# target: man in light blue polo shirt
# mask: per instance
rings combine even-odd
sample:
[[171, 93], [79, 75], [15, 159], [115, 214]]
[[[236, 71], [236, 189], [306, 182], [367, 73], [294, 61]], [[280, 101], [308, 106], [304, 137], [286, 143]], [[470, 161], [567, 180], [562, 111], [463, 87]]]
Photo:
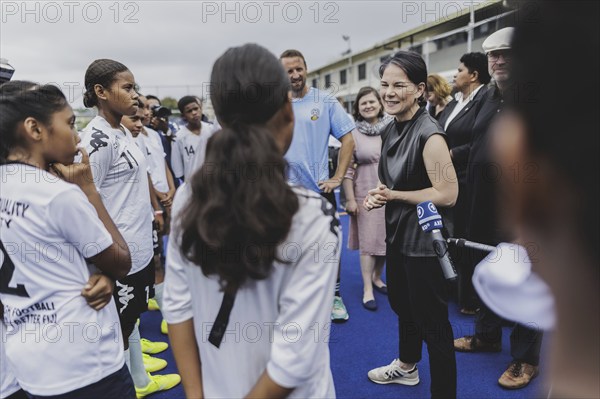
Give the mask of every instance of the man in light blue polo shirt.
[[[289, 163], [288, 176], [290, 183], [300, 185], [319, 193], [331, 203], [335, 212], [337, 206], [334, 191], [341, 183], [351, 160], [354, 148], [354, 142], [351, 132], [356, 127], [354, 123], [333, 95], [314, 88], [310, 88], [306, 85], [307, 73], [306, 63], [302, 53], [296, 50], [287, 50], [279, 57], [290, 79], [292, 91], [292, 102], [295, 119], [294, 133], [291, 145], [284, 157]], [[349, 317], [340, 294], [340, 280], [338, 271], [331, 321], [342, 322], [346, 321]], [[329, 178], [328, 159], [328, 144], [330, 134], [341, 141], [341, 146], [337, 168], [333, 177]]]

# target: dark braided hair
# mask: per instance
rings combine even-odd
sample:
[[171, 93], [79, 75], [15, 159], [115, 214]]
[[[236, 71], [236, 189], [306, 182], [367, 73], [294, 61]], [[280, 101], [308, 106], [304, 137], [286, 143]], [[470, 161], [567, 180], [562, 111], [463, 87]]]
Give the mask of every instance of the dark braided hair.
[[110, 59], [99, 59], [92, 62], [88, 67], [85, 74], [85, 92], [83, 98], [84, 105], [88, 108], [91, 108], [98, 105], [98, 99], [95, 92], [94, 86], [98, 84], [108, 89], [112, 83], [116, 80], [116, 74], [123, 72], [128, 71], [127, 67], [121, 63]]

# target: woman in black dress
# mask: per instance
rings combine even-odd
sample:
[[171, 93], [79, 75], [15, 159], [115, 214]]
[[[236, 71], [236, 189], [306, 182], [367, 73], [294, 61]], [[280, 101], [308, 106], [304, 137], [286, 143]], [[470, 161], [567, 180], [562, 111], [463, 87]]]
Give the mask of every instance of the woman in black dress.
[[416, 385], [419, 381], [416, 363], [421, 359], [422, 343], [426, 341], [430, 358], [431, 386], [432, 397], [452, 398], [456, 396], [456, 368], [453, 344], [453, 333], [448, 317], [444, 277], [429, 238], [418, 226], [416, 204], [425, 201], [432, 201], [439, 209], [440, 215], [445, 216], [445, 209], [454, 206], [458, 193], [458, 183], [443, 131], [435, 119], [426, 112], [423, 99], [427, 78], [426, 64], [418, 54], [404, 51], [399, 51], [380, 67], [381, 85], [380, 93], [387, 113], [394, 116], [395, 120], [386, 127], [382, 134], [382, 154], [379, 166], [380, 185], [370, 191], [363, 204], [367, 210], [386, 206], [387, 278], [389, 301], [399, 318], [399, 357], [388, 365], [371, 370], [368, 375], [373, 382], [383, 384], [396, 383], [406, 385]]

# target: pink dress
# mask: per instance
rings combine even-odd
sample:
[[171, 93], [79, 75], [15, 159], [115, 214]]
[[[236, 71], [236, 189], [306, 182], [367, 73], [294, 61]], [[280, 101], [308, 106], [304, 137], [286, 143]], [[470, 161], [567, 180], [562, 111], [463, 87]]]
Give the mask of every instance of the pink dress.
[[380, 135], [369, 136], [355, 130], [352, 132], [355, 143], [355, 147], [352, 160], [345, 177], [353, 180], [355, 198], [359, 208], [357, 216], [350, 216], [348, 240], [348, 248], [354, 250], [359, 249], [361, 255], [385, 256], [386, 252], [385, 239], [386, 235], [385, 226], [385, 207], [366, 211], [362, 206], [364, 199], [367, 195], [368, 191], [376, 187], [378, 183], [378, 166], [381, 153], [382, 141]]

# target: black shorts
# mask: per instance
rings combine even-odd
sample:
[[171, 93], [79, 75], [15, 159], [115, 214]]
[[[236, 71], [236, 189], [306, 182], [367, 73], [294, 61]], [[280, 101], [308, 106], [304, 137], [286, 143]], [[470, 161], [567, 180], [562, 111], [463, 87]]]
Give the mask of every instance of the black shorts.
[[148, 302], [149, 298], [154, 297], [154, 289], [155, 271], [154, 262], [152, 259], [149, 264], [141, 270], [133, 274], [116, 281], [115, 289], [113, 293], [121, 324], [124, 327], [128, 326], [132, 327], [137, 321], [141, 314], [147, 310]]
[[136, 398], [135, 389], [131, 375], [125, 364], [121, 369], [114, 373], [104, 378], [99, 381], [65, 394], [50, 396], [29, 395], [33, 399], [69, 399], [92, 398], [115, 398], [132, 399]]

